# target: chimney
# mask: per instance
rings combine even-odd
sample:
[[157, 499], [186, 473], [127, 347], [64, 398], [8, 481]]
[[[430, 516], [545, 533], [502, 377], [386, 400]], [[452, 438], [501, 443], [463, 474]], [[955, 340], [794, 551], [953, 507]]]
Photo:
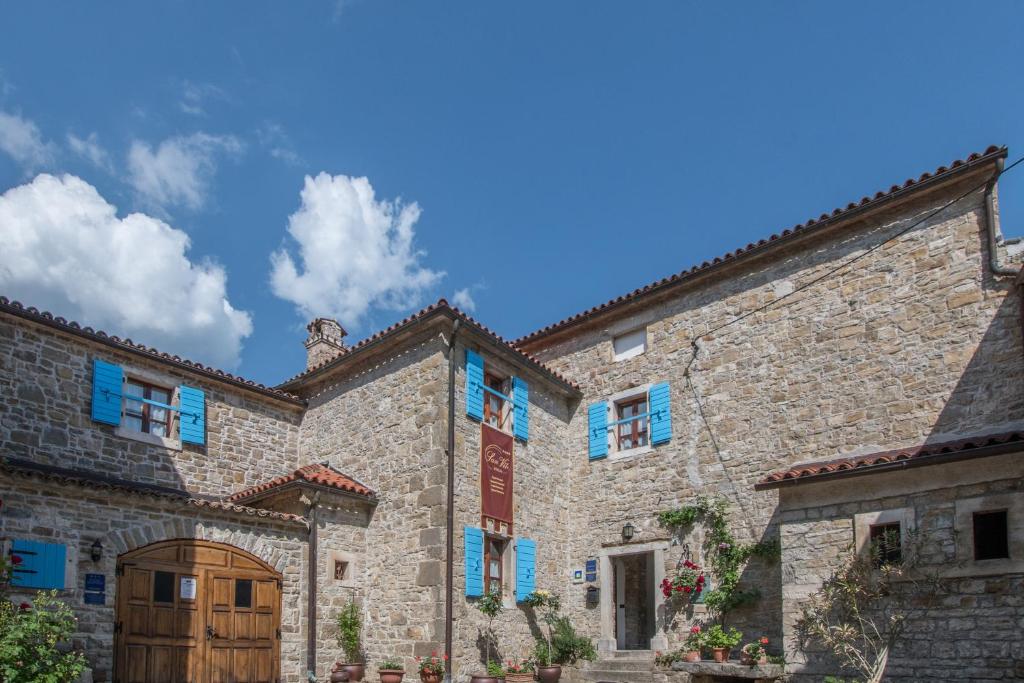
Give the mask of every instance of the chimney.
[[317, 318], [307, 325], [309, 336], [304, 343], [307, 350], [307, 370], [319, 365], [340, 355], [346, 350], [343, 340], [347, 333], [336, 320], [326, 318]]

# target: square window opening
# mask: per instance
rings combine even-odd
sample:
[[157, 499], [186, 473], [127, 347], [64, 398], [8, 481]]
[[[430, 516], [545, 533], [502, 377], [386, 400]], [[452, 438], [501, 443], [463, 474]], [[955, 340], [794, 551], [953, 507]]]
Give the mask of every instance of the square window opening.
[[337, 581], [344, 581], [348, 576], [349, 563], [345, 561], [335, 560], [334, 565], [334, 579]]
[[869, 546], [873, 564], [877, 567], [900, 564], [902, 560], [902, 541], [901, 524], [898, 522], [870, 525]]
[[502, 378], [488, 371], [485, 375], [484, 406], [484, 423], [502, 431], [509, 431], [511, 412], [508, 408], [506, 398], [510, 393], [510, 381], [506, 378]]
[[494, 536], [489, 535], [485, 537], [485, 588], [487, 593], [495, 592], [504, 597], [505, 591], [505, 556], [508, 545], [508, 540]]
[[151, 384], [132, 378], [126, 378], [124, 388], [122, 425], [129, 430], [166, 438], [170, 438], [173, 421], [173, 411], [168, 408], [173, 398], [173, 390]]
[[235, 579], [235, 593], [234, 606], [237, 608], [251, 608], [252, 604], [252, 579]]
[[972, 517], [974, 548], [974, 560], [1009, 559], [1008, 510], [990, 511], [974, 512]]
[[173, 572], [159, 571], [155, 571], [153, 579], [153, 602], [173, 604], [175, 596], [175, 575]]
[[617, 362], [627, 360], [642, 354], [646, 351], [647, 345], [647, 333], [646, 328], [641, 328], [613, 337], [613, 360]]

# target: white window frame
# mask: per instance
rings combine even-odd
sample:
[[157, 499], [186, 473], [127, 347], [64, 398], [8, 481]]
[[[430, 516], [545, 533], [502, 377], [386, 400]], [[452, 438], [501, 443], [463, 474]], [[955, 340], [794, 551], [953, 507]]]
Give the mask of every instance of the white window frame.
[[609, 397], [606, 401], [607, 417], [608, 460], [614, 460], [638, 457], [647, 453], [653, 452], [654, 448], [651, 443], [651, 431], [650, 416], [646, 418], [648, 425], [648, 441], [646, 445], [623, 450], [619, 450], [617, 436], [618, 432], [617, 425], [611, 424], [618, 420], [617, 405], [621, 402], [642, 397], [646, 398], [648, 405], [648, 411], [650, 411], [650, 399], [649, 394], [652, 384], [650, 383], [619, 392]]
[[[646, 353], [648, 346], [648, 337], [646, 325], [617, 334], [612, 337], [612, 362], [622, 362]], [[640, 340], [639, 344], [630, 347], [622, 351], [616, 351], [616, 344], [619, 340], [623, 340], [633, 335], [640, 335]]]
[[171, 411], [171, 418], [169, 426], [169, 436], [164, 437], [131, 429], [124, 426], [124, 405], [128, 382], [135, 381], [159, 387], [168, 391], [171, 397], [169, 405], [180, 405], [179, 386], [178, 382], [166, 376], [144, 370], [125, 368], [121, 391], [121, 423], [115, 430], [115, 434], [120, 437], [173, 450], [182, 450], [180, 438], [180, 416], [177, 411]]
[[513, 434], [514, 408], [513, 384], [511, 374], [502, 371], [498, 371], [492, 366], [488, 366], [485, 362], [484, 367], [484, 383], [486, 387], [488, 375], [501, 379], [502, 385], [501, 393], [509, 399], [502, 402], [501, 414], [499, 418], [499, 426], [490, 425], [487, 421], [486, 415], [490, 392], [482, 388], [484, 403], [484, 416], [483, 423], [506, 434]]
[[[982, 575], [1024, 572], [1024, 493], [1010, 493], [994, 494], [955, 500], [955, 520], [957, 556], [961, 571], [970, 575]], [[974, 539], [973, 516], [974, 512], [1006, 510], [1009, 553], [1010, 557], [986, 560], [974, 560]]]

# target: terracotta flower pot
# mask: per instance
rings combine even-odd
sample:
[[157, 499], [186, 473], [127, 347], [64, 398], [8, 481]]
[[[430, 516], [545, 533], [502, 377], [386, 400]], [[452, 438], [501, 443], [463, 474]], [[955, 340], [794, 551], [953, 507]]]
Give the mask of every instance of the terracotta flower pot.
[[348, 680], [353, 683], [358, 682], [363, 680], [365, 673], [365, 664], [361, 663], [340, 663], [336, 665], [342, 670], [348, 673]]
[[443, 677], [443, 673], [438, 673], [420, 672], [420, 678], [422, 683], [440, 683]]
[[348, 672], [341, 668], [337, 664], [331, 669], [330, 679], [330, 683], [349, 683], [350, 679]]
[[723, 647], [716, 647], [712, 648], [713, 656], [714, 661], [718, 663], [722, 663], [728, 660], [731, 648]]
[[684, 661], [689, 662], [699, 662], [701, 659], [701, 654], [698, 650], [687, 652], [684, 658]]
[[562, 671], [561, 666], [554, 665], [550, 666], [537, 666], [537, 677], [540, 683], [558, 683]]
[[405, 674], [405, 670], [386, 669], [377, 670], [380, 678], [380, 683], [401, 683], [402, 680]]

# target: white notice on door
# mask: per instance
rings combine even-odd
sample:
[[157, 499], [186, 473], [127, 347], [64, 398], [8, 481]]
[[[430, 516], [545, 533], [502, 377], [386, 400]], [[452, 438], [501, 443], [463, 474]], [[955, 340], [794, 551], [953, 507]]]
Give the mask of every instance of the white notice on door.
[[180, 599], [187, 600], [195, 600], [196, 596], [197, 581], [196, 577], [182, 576], [180, 580]]

